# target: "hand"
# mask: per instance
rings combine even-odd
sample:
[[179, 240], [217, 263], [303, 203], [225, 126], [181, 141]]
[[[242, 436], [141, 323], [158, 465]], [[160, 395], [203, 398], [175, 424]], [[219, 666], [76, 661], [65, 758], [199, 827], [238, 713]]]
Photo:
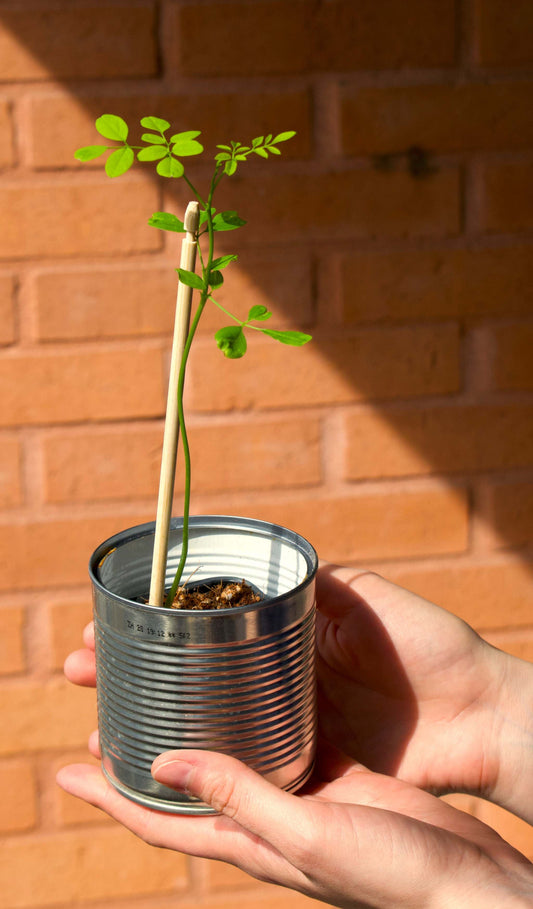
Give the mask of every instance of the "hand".
[[313, 785], [304, 797], [284, 793], [232, 757], [214, 753], [194, 751], [169, 752], [157, 758], [151, 772], [160, 783], [193, 794], [222, 813], [218, 816], [194, 818], [160, 813], [134, 804], [117, 793], [95, 766], [75, 765], [59, 771], [58, 782], [65, 790], [102, 809], [150, 844], [181, 852], [229, 862], [261, 880], [278, 883], [345, 909], [389, 909], [403, 905], [416, 909], [451, 906], [458, 909], [527, 907], [533, 894], [533, 870], [530, 863], [481, 822], [406, 783], [368, 771], [325, 746]]
[[387, 773], [434, 792], [463, 791], [487, 797], [529, 820], [533, 819], [532, 725], [533, 709], [533, 666], [489, 646], [461, 619], [370, 572], [326, 566], [319, 571], [317, 581], [318, 617], [317, 621], [319, 701], [319, 718], [323, 735], [336, 746], [375, 771]]

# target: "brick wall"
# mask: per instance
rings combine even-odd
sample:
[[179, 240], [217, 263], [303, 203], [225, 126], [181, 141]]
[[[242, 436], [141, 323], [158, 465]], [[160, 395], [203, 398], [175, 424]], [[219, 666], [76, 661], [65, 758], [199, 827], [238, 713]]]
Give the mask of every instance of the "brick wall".
[[[203, 128], [206, 144], [294, 127], [299, 133], [280, 160], [253, 164], [230, 182], [225, 198], [250, 224], [223, 245], [242, 256], [228, 273], [222, 300], [244, 313], [254, 303], [268, 303], [279, 324], [313, 330], [314, 344], [297, 351], [257, 339], [245, 359], [230, 363], [217, 352], [211, 337], [219, 318], [208, 313], [192, 358], [187, 392], [194, 462], [194, 511], [241, 513], [283, 522], [309, 536], [324, 558], [367, 564], [458, 613], [498, 645], [532, 659], [533, 383], [531, 281], [533, 242], [532, 6], [525, 0], [356, 0], [108, 0], [0, 3], [0, 667], [0, 827], [3, 837], [0, 895], [2, 909], [53, 907], [234, 907], [303, 907], [312, 901], [257, 883], [231, 868], [151, 850], [90, 808], [63, 795], [53, 784], [55, 767], [83, 754], [94, 721], [94, 694], [67, 686], [60, 668], [90, 614], [86, 564], [93, 547], [110, 533], [154, 516], [177, 254], [176, 240], [145, 226], [151, 212], [184, 205], [183, 186], [162, 186], [140, 170], [111, 183], [98, 166], [76, 164], [73, 150], [94, 141], [93, 118], [106, 111], [136, 119], [148, 113], [172, 119], [177, 128]], [[495, 825], [522, 850], [533, 856], [532, 832], [505, 813], [467, 797], [454, 801]]]

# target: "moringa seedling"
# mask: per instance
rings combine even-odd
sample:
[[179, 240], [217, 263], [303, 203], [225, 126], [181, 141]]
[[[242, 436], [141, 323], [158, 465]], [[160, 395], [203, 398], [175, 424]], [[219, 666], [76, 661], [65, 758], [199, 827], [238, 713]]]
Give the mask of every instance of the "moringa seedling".
[[[114, 178], [126, 173], [136, 161], [155, 163], [157, 174], [166, 178], [181, 178], [187, 184], [199, 206], [199, 221], [192, 233], [201, 272], [181, 267], [177, 269], [179, 282], [199, 294], [197, 306], [183, 347], [177, 382], [177, 413], [183, 448], [185, 480], [183, 504], [183, 534], [180, 560], [166, 602], [167, 607], [172, 604], [180, 583], [188, 551], [191, 478], [191, 460], [184, 414], [183, 395], [187, 360], [200, 319], [207, 303], [213, 303], [228, 316], [232, 323], [215, 332], [216, 344], [225, 356], [231, 359], [241, 358], [247, 351], [246, 330], [258, 331], [286, 345], [300, 346], [312, 339], [310, 335], [291, 330], [276, 330], [265, 326], [272, 314], [265, 305], [251, 306], [246, 319], [242, 320], [225, 309], [212, 295], [224, 283], [223, 270], [238, 258], [230, 253], [215, 258], [215, 233], [239, 229], [246, 223], [234, 210], [217, 212], [212, 202], [221, 181], [234, 175], [241, 164], [255, 155], [264, 158], [281, 154], [279, 146], [293, 137], [296, 132], [288, 131], [256, 137], [247, 145], [234, 141], [217, 146], [213, 171], [206, 196], [201, 194], [188, 177], [182, 160], [202, 154], [204, 150], [199, 140], [200, 131], [192, 130], [167, 135], [172, 128], [166, 120], [152, 116], [142, 118], [140, 124], [146, 130], [141, 137], [142, 145], [129, 145], [129, 128], [124, 119], [116, 115], [104, 114], [96, 120], [96, 129], [103, 138], [114, 143], [86, 146], [75, 151], [76, 160], [86, 162], [109, 153], [105, 163], [107, 176]], [[147, 222], [154, 228], [190, 235], [190, 226], [172, 213], [156, 212]]]

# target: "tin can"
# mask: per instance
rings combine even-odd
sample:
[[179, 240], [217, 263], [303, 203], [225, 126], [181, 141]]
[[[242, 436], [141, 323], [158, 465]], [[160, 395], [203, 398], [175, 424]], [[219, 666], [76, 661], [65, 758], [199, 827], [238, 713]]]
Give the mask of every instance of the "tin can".
[[[283, 527], [253, 519], [221, 516], [199, 516], [190, 518], [188, 555], [183, 574], [184, 580], [194, 573], [194, 583], [213, 577], [245, 579], [261, 591], [264, 599], [251, 605], [220, 610], [176, 610], [142, 604], [149, 591], [155, 524], [150, 523], [127, 529], [101, 544], [90, 558], [90, 572], [93, 588], [96, 651], [98, 714], [103, 771], [115, 788], [133, 801], [161, 811], [191, 815], [212, 814], [213, 810], [198, 800], [157, 783], [150, 774], [151, 763], [161, 752], [183, 748], [214, 750], [235, 756], [281, 788], [291, 792], [302, 786], [312, 771], [316, 744], [315, 597], [316, 552], [303, 537]], [[171, 585], [181, 554], [182, 519], [171, 520], [165, 586]]]

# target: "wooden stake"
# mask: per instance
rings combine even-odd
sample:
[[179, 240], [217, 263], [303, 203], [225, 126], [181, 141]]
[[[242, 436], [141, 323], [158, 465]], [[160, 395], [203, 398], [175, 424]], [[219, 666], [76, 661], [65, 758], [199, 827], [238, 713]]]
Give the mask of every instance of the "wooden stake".
[[[177, 392], [178, 378], [182, 356], [189, 328], [192, 292], [192, 288], [179, 282], [178, 286], [166, 412], [154, 544], [149, 604], [156, 606], [163, 606], [169, 531], [173, 497], [179, 430]], [[190, 202], [186, 210], [184, 221], [186, 233], [181, 248], [180, 267], [189, 271], [194, 271], [196, 256], [196, 239], [199, 223], [199, 202]]]

